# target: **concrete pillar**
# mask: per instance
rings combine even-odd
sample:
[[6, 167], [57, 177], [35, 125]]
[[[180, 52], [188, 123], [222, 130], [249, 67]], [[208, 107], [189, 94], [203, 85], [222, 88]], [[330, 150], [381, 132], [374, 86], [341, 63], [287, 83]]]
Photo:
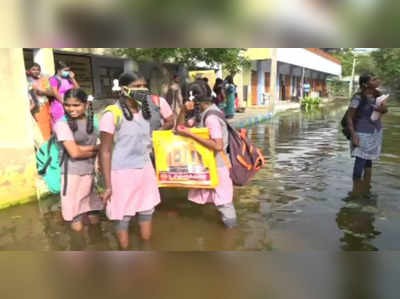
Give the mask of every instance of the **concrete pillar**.
[[258, 60], [257, 63], [257, 105], [259, 105], [262, 103], [263, 95], [265, 87], [265, 73], [263, 65], [264, 62], [260, 60]]
[[33, 50], [33, 61], [39, 64], [40, 64], [41, 68], [42, 74], [49, 76], [51, 76], [55, 74], [55, 65], [53, 49], [51, 48], [39, 48]]
[[302, 73], [300, 83], [301, 87], [300, 85], [300, 98], [303, 99], [304, 97], [304, 90], [305, 74], [305, 68], [303, 67], [302, 69]]
[[0, 209], [13, 205], [30, 201], [36, 199], [36, 163], [34, 151], [33, 122], [29, 109], [29, 103], [27, 95], [27, 82], [25, 74], [25, 68], [22, 48], [1, 48], [0, 51], [0, 157]]
[[290, 94], [289, 99], [290, 101], [291, 99], [294, 95], [294, 89], [293, 91], [294, 82], [293, 77], [294, 67], [295, 66], [291, 65], [289, 67], [290, 70], [289, 75], [289, 91], [290, 89], [289, 96]]
[[[234, 78], [234, 82], [237, 86], [237, 90], [236, 91], [238, 95], [239, 99], [239, 106], [242, 107], [244, 106], [243, 95], [243, 74], [243, 68], [240, 68], [238, 72], [235, 74]], [[213, 85], [211, 85], [211, 88], [213, 88]]]
[[216, 72], [216, 77], [219, 78], [225, 79], [223, 77], [222, 65], [218, 65], [218, 70]]
[[278, 89], [277, 88], [277, 81], [278, 71], [277, 52], [277, 48], [271, 48], [271, 59], [270, 78], [270, 87], [271, 93], [270, 91], [271, 97], [271, 103], [274, 105], [278, 98], [279, 93], [277, 94]]

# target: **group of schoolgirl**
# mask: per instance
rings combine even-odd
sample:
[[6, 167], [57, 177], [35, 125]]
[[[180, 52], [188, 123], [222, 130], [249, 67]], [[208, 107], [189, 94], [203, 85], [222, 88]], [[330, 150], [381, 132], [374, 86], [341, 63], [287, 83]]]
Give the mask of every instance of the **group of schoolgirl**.
[[[94, 119], [91, 105], [85, 92], [81, 89], [71, 89], [66, 92], [63, 99], [63, 108], [66, 114], [56, 122], [54, 129], [58, 142], [64, 148], [63, 153], [67, 158], [62, 160], [61, 207], [64, 220], [70, 222], [73, 231], [80, 232], [83, 227], [84, 219], [89, 219], [91, 225], [95, 225], [99, 223], [98, 211], [104, 210], [108, 219], [114, 222], [119, 245], [121, 249], [129, 248], [129, 223], [136, 216], [142, 240], [150, 239], [152, 231], [152, 216], [156, 207], [160, 202], [160, 197], [155, 170], [151, 160], [152, 144], [152, 130], [173, 129], [175, 133], [195, 140], [215, 152], [219, 179], [219, 185], [213, 190], [195, 189], [189, 191], [188, 200], [199, 204], [214, 203], [221, 214], [223, 223], [229, 228], [236, 226], [236, 212], [233, 203], [233, 186], [228, 167], [221, 156], [226, 151], [228, 143], [228, 133], [225, 121], [209, 111], [220, 111], [212, 102], [212, 97], [204, 83], [197, 81], [189, 85], [187, 93], [191, 97], [182, 107], [181, 111], [175, 120], [169, 104], [161, 97], [151, 95], [144, 78], [140, 73], [122, 73], [119, 79], [119, 100], [104, 110], [98, 123]], [[100, 196], [96, 193], [94, 185], [96, 158], [106, 186]], [[191, 133], [189, 127], [208, 127], [211, 139], [205, 139]]]
[[40, 130], [42, 143], [48, 141], [52, 134], [56, 122], [64, 116], [63, 99], [68, 90], [79, 88], [79, 84], [76, 79], [74, 73], [66, 63], [62, 61], [57, 61], [56, 66], [56, 73], [50, 77], [43, 76], [41, 72], [41, 66], [35, 62], [27, 71], [28, 91], [28, 96], [30, 103], [30, 110]]

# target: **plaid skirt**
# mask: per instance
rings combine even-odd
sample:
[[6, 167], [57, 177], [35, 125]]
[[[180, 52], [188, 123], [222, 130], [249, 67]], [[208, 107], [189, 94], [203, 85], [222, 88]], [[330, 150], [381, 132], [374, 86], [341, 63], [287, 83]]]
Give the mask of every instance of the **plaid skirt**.
[[357, 157], [368, 160], [376, 160], [380, 157], [381, 152], [383, 137], [383, 129], [379, 130], [376, 130], [372, 133], [365, 133], [355, 132], [359, 139], [360, 143], [359, 147], [353, 147], [350, 141], [351, 157]]

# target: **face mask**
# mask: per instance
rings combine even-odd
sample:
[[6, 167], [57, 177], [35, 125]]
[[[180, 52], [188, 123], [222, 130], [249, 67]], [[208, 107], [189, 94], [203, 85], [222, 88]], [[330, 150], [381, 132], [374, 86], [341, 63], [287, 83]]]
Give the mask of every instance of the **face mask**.
[[150, 92], [148, 89], [140, 88], [141, 89], [135, 88], [129, 88], [124, 86], [122, 92], [126, 97], [136, 100], [136, 102], [140, 105], [142, 105], [143, 102], [146, 101], [148, 96], [152, 94]]
[[62, 71], [61, 74], [61, 76], [65, 78], [69, 77], [69, 71]]

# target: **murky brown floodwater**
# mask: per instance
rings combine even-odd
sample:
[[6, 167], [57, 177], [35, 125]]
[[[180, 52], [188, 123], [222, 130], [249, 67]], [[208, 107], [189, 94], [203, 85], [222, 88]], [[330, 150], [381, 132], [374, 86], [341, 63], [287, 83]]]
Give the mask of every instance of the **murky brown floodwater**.
[[[268, 159], [268, 165], [261, 170], [249, 186], [236, 189], [235, 202], [239, 218], [239, 225], [236, 230], [228, 231], [224, 229], [214, 206], [199, 206], [186, 201], [184, 192], [175, 190], [163, 190], [163, 202], [154, 215], [152, 243], [144, 244], [139, 240], [137, 225], [132, 226], [133, 249], [147, 250], [190, 251], [231, 250], [284, 251], [400, 250], [400, 208], [399, 199], [400, 183], [400, 104], [393, 105], [384, 120], [384, 135], [383, 154], [380, 160], [374, 164], [371, 188], [361, 196], [353, 196], [351, 179], [353, 162], [350, 158], [347, 142], [338, 130], [338, 123], [344, 112], [345, 106], [343, 102], [311, 112], [284, 113], [269, 122], [258, 125], [248, 130], [252, 140], [263, 149]], [[64, 224], [58, 210], [56, 197], [41, 201], [0, 211], [0, 250], [71, 250], [71, 240], [68, 226]], [[105, 220], [101, 223], [101, 233], [92, 239], [86, 231], [87, 250], [116, 250], [117, 246], [112, 224]]]

